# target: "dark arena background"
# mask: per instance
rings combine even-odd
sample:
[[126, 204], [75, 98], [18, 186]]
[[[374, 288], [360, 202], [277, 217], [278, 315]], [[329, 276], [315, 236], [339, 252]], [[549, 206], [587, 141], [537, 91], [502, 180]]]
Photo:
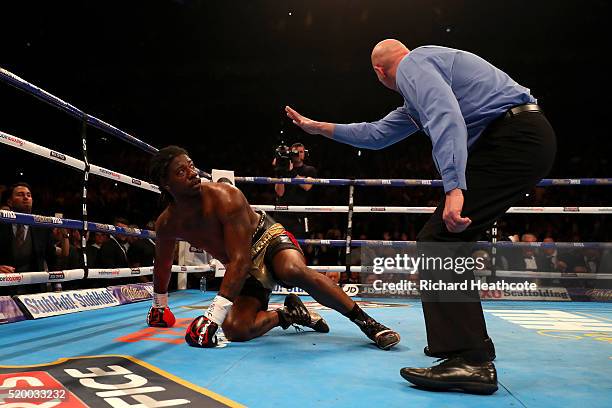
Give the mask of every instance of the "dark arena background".
[[[5, 344], [0, 352], [0, 407], [55, 401], [57, 407], [248, 406], [369, 407], [374, 406], [609, 407], [612, 400], [612, 154], [609, 65], [611, 4], [607, 1], [361, 0], [243, 1], [157, 0], [153, 1], [11, 2], [2, 5], [0, 45], [0, 227], [21, 224], [51, 232], [53, 250], [67, 259], [61, 267], [22, 271], [2, 269], [13, 244], [0, 232], [0, 336]], [[429, 392], [410, 385], [397, 374], [401, 366], [430, 366], [434, 361], [422, 353], [427, 341], [418, 292], [401, 285], [416, 278], [397, 270], [377, 276], [371, 271], [372, 259], [412, 253], [417, 235], [443, 196], [428, 137], [421, 131], [384, 150], [360, 149], [300, 130], [285, 114], [287, 104], [309, 118], [336, 123], [373, 122], [404, 103], [402, 96], [380, 85], [370, 63], [371, 48], [384, 38], [396, 38], [412, 49], [425, 45], [438, 45], [476, 53], [529, 89], [555, 130], [558, 148], [548, 181], [530, 191], [482, 237], [480, 252], [488, 264], [475, 274], [482, 282], [534, 282], [537, 290], [484, 290], [480, 292], [489, 334], [496, 344], [499, 391], [490, 397], [448, 392]], [[146, 240], [154, 247], [154, 221], [163, 209], [158, 193], [146, 190], [151, 151], [56, 108], [41, 92], [11, 82], [10, 73], [58, 98], [92, 116], [157, 149], [173, 144], [187, 149], [196, 166], [208, 174], [214, 169], [230, 170], [250, 204], [259, 206], [287, 225], [301, 223], [295, 234], [308, 264], [336, 282], [370, 314], [401, 334], [402, 342], [390, 351], [377, 350], [344, 316], [319, 304], [305, 292], [295, 289], [310, 310], [317, 310], [331, 326], [330, 334], [276, 328], [251, 342], [231, 342], [220, 335], [222, 348], [207, 350], [188, 347], [183, 338], [188, 322], [205, 311], [219, 288], [224, 265], [191, 247], [178, 248], [171, 283], [170, 304], [178, 319], [174, 328], [147, 328], [146, 318], [152, 296], [152, 249], [142, 251], [124, 265], [94, 260], [88, 248], [106, 245], [113, 229], [137, 248]], [[276, 198], [275, 181], [299, 190], [298, 182], [272, 165], [280, 147], [302, 143], [308, 152], [305, 163], [317, 169], [314, 184], [300, 203]], [[10, 186], [21, 181], [30, 184], [34, 217], [10, 207]], [[85, 138], [88, 162], [112, 173], [89, 175], [84, 194], [83, 172], [65, 165], [66, 155], [82, 162]], [[63, 390], [63, 397], [14, 399], [14, 390]], [[269, 308], [281, 307], [288, 289], [276, 286]], [[110, 370], [138, 385], [121, 388], [122, 382], [91, 378], [109, 376]], [[311, 206], [305, 212], [291, 213], [290, 205]], [[35, 155], [28, 145], [51, 149]], [[83, 219], [92, 223], [84, 240]], [[169, 404], [157, 406], [146, 394]], [[371, 180], [352, 187], [353, 180]], [[69, 236], [68, 250], [60, 241]], [[14, 382], [19, 374], [31, 379]]]

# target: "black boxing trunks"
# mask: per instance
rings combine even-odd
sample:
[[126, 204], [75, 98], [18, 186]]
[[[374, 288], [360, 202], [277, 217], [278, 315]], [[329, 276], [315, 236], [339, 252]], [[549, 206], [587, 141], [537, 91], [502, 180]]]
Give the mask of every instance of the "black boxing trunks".
[[253, 235], [251, 243], [251, 257], [253, 266], [250, 272], [251, 276], [246, 280], [240, 295], [245, 296], [251, 296], [259, 299], [266, 310], [269, 298], [272, 291], [277, 284], [287, 288], [292, 287], [278, 279], [275, 275], [272, 261], [275, 255], [282, 250], [289, 249], [297, 250], [303, 255], [302, 251], [294, 236], [267, 214], [262, 211], [258, 211], [260, 218], [258, 225]]

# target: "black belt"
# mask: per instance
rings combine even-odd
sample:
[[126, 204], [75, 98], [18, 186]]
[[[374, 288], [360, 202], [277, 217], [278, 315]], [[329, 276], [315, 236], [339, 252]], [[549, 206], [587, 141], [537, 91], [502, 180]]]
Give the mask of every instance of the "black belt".
[[520, 105], [512, 108], [507, 111], [504, 116], [506, 118], [510, 118], [524, 112], [542, 112], [542, 109], [536, 104], [523, 104], [525, 105]]

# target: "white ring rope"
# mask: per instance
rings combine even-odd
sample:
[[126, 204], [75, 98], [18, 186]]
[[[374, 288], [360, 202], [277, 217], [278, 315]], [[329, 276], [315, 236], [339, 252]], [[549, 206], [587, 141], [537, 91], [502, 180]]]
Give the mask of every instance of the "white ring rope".
[[[89, 269], [88, 279], [127, 278], [137, 276], [153, 275], [153, 266], [147, 266], [149, 267], [129, 268], [113, 268], [109, 269], [99, 268], [93, 268]], [[173, 265], [170, 272], [177, 273], [197, 273], [213, 271], [215, 270], [214, 266], [208, 265], [187, 266]]]
[[[0, 143], [40, 156], [76, 169], [81, 171], [85, 171], [85, 162], [36, 144], [0, 131]], [[90, 174], [93, 174], [126, 184], [157, 193], [160, 193], [159, 187], [151, 183], [126, 175], [92, 164], [90, 164]]]
[[72, 270], [67, 270], [48, 272], [41, 271], [0, 274], [0, 287], [33, 284], [56, 282], [63, 282], [83, 279], [85, 275], [85, 271], [82, 269], [70, 269]]
[[[506, 213], [525, 214], [612, 214], [612, 207], [600, 207], [594, 206], [592, 207], [511, 207]], [[269, 212], [293, 212], [316, 213], [344, 213], [348, 211], [348, 206], [290, 206], [268, 205], [252, 205], [252, 208]], [[394, 214], [429, 214], [434, 212], [437, 207], [400, 207], [370, 206], [355, 206], [353, 209], [355, 213], [371, 213]]]
[[[27, 272], [0, 274], [0, 287], [21, 285], [26, 284], [37, 284], [44, 283], [63, 282], [83, 279], [85, 275], [84, 269], [73, 269], [48, 272]], [[149, 267], [131, 268], [111, 268], [105, 269], [95, 268], [89, 269], [89, 273], [87, 279], [132, 278], [139, 276], [153, 275], [153, 266]], [[170, 271], [176, 273], [199, 273], [213, 271], [216, 269], [209, 265], [187, 266], [173, 265]]]
[[[49, 272], [27, 272], [4, 274], [0, 274], [0, 287], [21, 285], [72, 281], [83, 279], [85, 275], [83, 268]], [[497, 270], [496, 277], [521, 278], [556, 279], [580, 279], [599, 280], [612, 279], [612, 273], [572, 273], [525, 271], [513, 271]], [[89, 269], [88, 279], [102, 279], [133, 278], [137, 276], [148, 276], [153, 274], [153, 266], [148, 267], [128, 268]], [[216, 270], [215, 265], [182, 266], [174, 264], [170, 271], [174, 273], [202, 273]], [[311, 265], [307, 267], [320, 272], [336, 272], [341, 273], [346, 272], [346, 266], [327, 266]], [[373, 274], [373, 266], [351, 266], [349, 271]], [[411, 271], [400, 269], [386, 269], [383, 274], [393, 274], [416, 275]], [[493, 274], [488, 270], [475, 270], [474, 275], [480, 277], [487, 277]]]

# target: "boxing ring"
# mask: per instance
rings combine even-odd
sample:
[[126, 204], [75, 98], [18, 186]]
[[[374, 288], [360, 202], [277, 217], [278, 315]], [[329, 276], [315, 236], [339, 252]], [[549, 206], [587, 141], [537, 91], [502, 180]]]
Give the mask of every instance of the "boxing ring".
[[[94, 306], [81, 312], [8, 322], [3, 313], [0, 328], [3, 344], [0, 353], [0, 407], [54, 407], [241, 406], [260, 407], [279, 406], [354, 407], [387, 406], [516, 407], [573, 406], [608, 407], [612, 398], [612, 291], [604, 289], [575, 294], [561, 290], [550, 294], [551, 302], [541, 293], [537, 301], [516, 301], [492, 292], [482, 302], [488, 329], [495, 343], [500, 388], [496, 394], [487, 397], [457, 393], [424, 391], [409, 385], [398, 375], [401, 366], [430, 366], [434, 360], [422, 354], [426, 341], [420, 300], [399, 290], [382, 292], [363, 285], [346, 285], [344, 289], [372, 316], [400, 333], [403, 341], [390, 351], [381, 351], [368, 341], [351, 322], [336, 312], [323, 308], [303, 293], [306, 306], [317, 309], [330, 325], [330, 334], [276, 328], [259, 338], [243, 343], [222, 342], [222, 347], [206, 350], [188, 347], [183, 340], [185, 326], [206, 309], [216, 292], [189, 290], [173, 292], [168, 303], [177, 317], [177, 325], [170, 329], [146, 327], [145, 319], [150, 303], [150, 287], [133, 288], [138, 295], [126, 302], [111, 299], [105, 307]], [[78, 220], [0, 211], [0, 222], [93, 231], [155, 239], [154, 231], [117, 227], [87, 220], [87, 181], [91, 174], [159, 194], [158, 186], [88, 162], [86, 127], [93, 126], [148, 152], [154, 153], [158, 149], [84, 112], [1, 68], [0, 79], [82, 120], [83, 157], [78, 159], [0, 131], [0, 143], [60, 163], [83, 173], [83, 218]], [[300, 244], [344, 247], [348, 260], [345, 266], [315, 266], [320, 271], [372, 272], [369, 266], [350, 265], [351, 252], [360, 247], [412, 248], [415, 242], [354, 240], [351, 233], [353, 214], [432, 213], [433, 207], [358, 207], [353, 201], [354, 188], [373, 186], [411, 187], [416, 186], [441, 187], [439, 180], [278, 179], [265, 177], [235, 177], [239, 183], [349, 185], [348, 206], [252, 206], [271, 212], [335, 212], [348, 214], [347, 240], [300, 240]], [[11, 285], [150, 275], [153, 268], [90, 269], [85, 258], [83, 269], [0, 275], [0, 289]], [[502, 271], [494, 269], [478, 271], [477, 277], [525, 277], [541, 279], [611, 281], [612, 271], [594, 274]], [[586, 215], [612, 213], [612, 207], [512, 207], [508, 213]], [[65, 391], [56, 399], [38, 399], [32, 406], [14, 399], [8, 392], [15, 388]], [[539, 186], [610, 186], [612, 178], [594, 179], [544, 179]], [[612, 243], [534, 243], [515, 246], [597, 248], [610, 250]], [[173, 272], [216, 272], [217, 266], [174, 266]], [[44, 317], [48, 304], [32, 302], [29, 312]], [[280, 307], [285, 295], [273, 294], [269, 307]], [[511, 244], [493, 241], [479, 243], [486, 248], [500, 248]], [[574, 302], [571, 295], [581, 298], [590, 302]], [[108, 289], [109, 297], [118, 291]]]

